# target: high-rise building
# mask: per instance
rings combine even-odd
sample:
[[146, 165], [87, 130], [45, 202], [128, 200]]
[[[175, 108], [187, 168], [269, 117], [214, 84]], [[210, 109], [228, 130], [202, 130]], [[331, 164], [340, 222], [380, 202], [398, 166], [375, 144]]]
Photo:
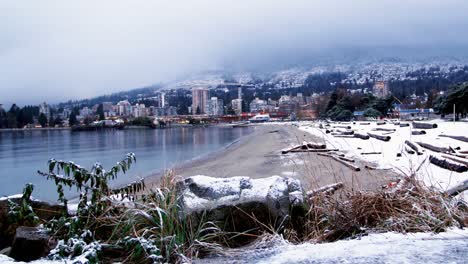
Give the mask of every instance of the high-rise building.
[[207, 112], [208, 98], [209, 94], [209, 90], [205, 88], [193, 88], [192, 91], [192, 114], [206, 114]]
[[133, 116], [136, 117], [146, 117], [147, 115], [147, 110], [144, 104], [136, 104], [133, 108]]
[[224, 105], [222, 100], [217, 98], [218, 97], [211, 97], [211, 98], [208, 103], [208, 105], [207, 114], [215, 116], [220, 116], [224, 114]]
[[383, 98], [381, 97], [386, 97], [389, 95], [389, 91], [388, 82], [384, 81], [377, 81], [374, 84], [373, 89], [373, 93], [376, 97]]
[[127, 116], [131, 114], [132, 114], [131, 104], [127, 101], [129, 100], [125, 100], [117, 103], [118, 109], [118, 114], [121, 116]]
[[165, 95], [165, 93], [160, 93], [159, 98], [159, 106], [163, 108], [166, 106]]

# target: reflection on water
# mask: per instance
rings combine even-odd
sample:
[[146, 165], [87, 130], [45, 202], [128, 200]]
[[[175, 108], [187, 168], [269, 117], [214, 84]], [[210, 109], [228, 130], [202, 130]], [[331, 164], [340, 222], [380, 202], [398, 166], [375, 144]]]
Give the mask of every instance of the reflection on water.
[[66, 160], [71, 160], [83, 166], [90, 167], [95, 162], [99, 161], [107, 168], [113, 165], [124, 157], [127, 152], [134, 152], [137, 157], [137, 163], [128, 174], [119, 177], [113, 184], [123, 184], [155, 172], [170, 168], [183, 162], [219, 149], [229, 144], [242, 136], [251, 132], [252, 128], [226, 128], [210, 127], [208, 128], [175, 128], [160, 130], [139, 129], [117, 130], [111, 130], [99, 132], [86, 132], [72, 133], [67, 130], [51, 130], [7, 132], [0, 133], [0, 196], [13, 194], [21, 192], [24, 184], [30, 182], [35, 185], [34, 197], [42, 199], [52, 200], [56, 199], [54, 185], [37, 174], [37, 170], [47, 171], [47, 160], [51, 158]]

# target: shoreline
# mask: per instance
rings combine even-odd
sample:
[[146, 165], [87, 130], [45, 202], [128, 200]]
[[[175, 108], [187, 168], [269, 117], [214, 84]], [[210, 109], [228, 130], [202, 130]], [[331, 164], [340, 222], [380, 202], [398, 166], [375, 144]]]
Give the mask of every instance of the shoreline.
[[[369, 165], [364, 161], [357, 161], [357, 165], [361, 166], [361, 171], [357, 172], [332, 159], [312, 153], [294, 153], [282, 155], [280, 150], [293, 145], [300, 144], [304, 141], [322, 142], [323, 139], [302, 131], [296, 126], [289, 124], [261, 124], [254, 126], [254, 131], [242, 137], [221, 149], [170, 168], [178, 177], [183, 178], [196, 175], [204, 175], [213, 177], [224, 178], [238, 176], [247, 176], [253, 178], [263, 178], [275, 175], [296, 178], [301, 181], [305, 189], [310, 189], [338, 182], [344, 182], [348, 190], [375, 190], [399, 177], [397, 174], [386, 170], [369, 170], [363, 165]], [[147, 175], [143, 178], [148, 189], [157, 185], [166, 170]]]

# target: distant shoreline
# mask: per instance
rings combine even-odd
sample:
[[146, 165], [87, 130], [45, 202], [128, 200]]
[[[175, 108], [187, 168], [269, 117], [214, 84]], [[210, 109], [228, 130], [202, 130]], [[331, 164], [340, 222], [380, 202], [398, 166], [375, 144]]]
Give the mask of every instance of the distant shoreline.
[[0, 132], [14, 132], [31, 131], [38, 131], [55, 130], [71, 130], [71, 128], [69, 127], [46, 127], [44, 128], [4, 128], [0, 129]]

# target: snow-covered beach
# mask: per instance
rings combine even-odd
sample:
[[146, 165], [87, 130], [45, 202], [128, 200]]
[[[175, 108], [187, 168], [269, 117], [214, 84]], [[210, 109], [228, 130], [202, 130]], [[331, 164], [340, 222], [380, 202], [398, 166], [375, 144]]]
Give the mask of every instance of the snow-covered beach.
[[[326, 133], [325, 129], [331, 129], [339, 124], [335, 123], [326, 128], [320, 128], [320, 123], [316, 122], [301, 122], [299, 129], [321, 138], [332, 147], [340, 149], [347, 156], [363, 160], [371, 164], [380, 169], [390, 169], [395, 172], [404, 175], [409, 175], [414, 172], [418, 178], [425, 182], [429, 186], [433, 186], [442, 190], [446, 190], [459, 184], [468, 179], [468, 172], [459, 173], [439, 167], [429, 162], [429, 155], [441, 156], [441, 154], [428, 149], [422, 148], [422, 155], [410, 154], [405, 151], [405, 141], [408, 140], [412, 142], [424, 142], [436, 146], [458, 148], [462, 150], [468, 150], [468, 143], [455, 139], [439, 136], [441, 135], [466, 136], [468, 129], [468, 123], [464, 122], [449, 122], [441, 120], [427, 121], [438, 126], [437, 128], [429, 129], [423, 129], [427, 133], [420, 135], [412, 135], [412, 131], [421, 129], [414, 129], [413, 126], [401, 126], [396, 123], [394, 124], [388, 121], [382, 125], [377, 125], [377, 122], [359, 122], [342, 124], [340, 126], [348, 126], [357, 133], [365, 134], [369, 133], [391, 136], [390, 140], [386, 142], [372, 138], [368, 140], [364, 140], [357, 138], [349, 138], [335, 137], [330, 133]], [[363, 152], [381, 152], [381, 154], [366, 155], [362, 155]], [[396, 131], [376, 131], [383, 128]], [[411, 122], [401, 122], [409, 124]], [[401, 152], [401, 156], [396, 155]], [[467, 198], [466, 193], [463, 197]]]

